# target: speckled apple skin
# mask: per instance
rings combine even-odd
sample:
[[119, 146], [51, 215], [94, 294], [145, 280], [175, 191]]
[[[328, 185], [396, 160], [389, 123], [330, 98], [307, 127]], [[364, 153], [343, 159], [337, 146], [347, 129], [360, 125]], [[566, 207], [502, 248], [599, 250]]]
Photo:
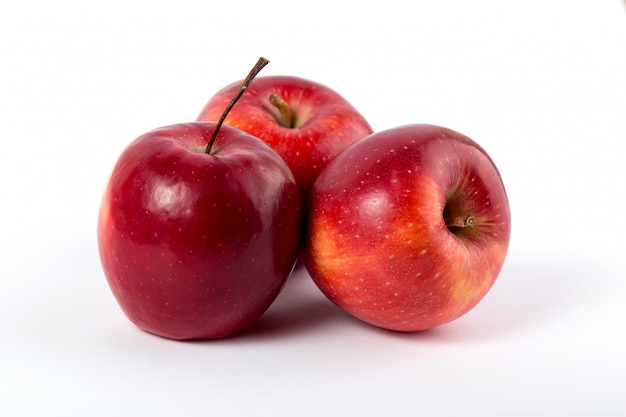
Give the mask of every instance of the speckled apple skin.
[[127, 317], [141, 329], [165, 337], [178, 340], [222, 338], [246, 328], [256, 321], [276, 298], [293, 268], [299, 247], [302, 216], [300, 193], [292, 174], [282, 159], [263, 141], [239, 130], [223, 124], [210, 154], [203, 152], [216, 124], [198, 122], [169, 126], [151, 131], [132, 142], [121, 154], [105, 188], [98, 219], [98, 245], [104, 273], [115, 297]]
[[[278, 75], [257, 77], [250, 85], [226, 118], [224, 123], [238, 128], [260, 138], [271, 146], [285, 161], [293, 173], [305, 199], [310, 189], [323, 167], [341, 151], [374, 131], [363, 116], [350, 102], [338, 93], [325, 85], [299, 77]], [[241, 80], [228, 85], [211, 97], [196, 120], [217, 121], [236, 90], [241, 86]], [[279, 110], [269, 102], [272, 94], [278, 95], [288, 104], [294, 117], [294, 127], [284, 127], [278, 122]]]
[[[439, 126], [414, 124], [374, 133], [348, 148], [327, 165], [313, 186], [307, 208], [304, 260], [307, 268], [318, 287], [333, 302], [352, 315], [375, 326], [392, 330], [408, 332], [423, 330], [447, 323], [463, 315], [476, 306], [494, 284], [503, 266], [509, 245], [511, 225], [510, 207], [500, 173], [489, 156], [476, 142], [457, 132]], [[448, 228], [443, 215], [474, 216], [476, 223], [470, 228]]]

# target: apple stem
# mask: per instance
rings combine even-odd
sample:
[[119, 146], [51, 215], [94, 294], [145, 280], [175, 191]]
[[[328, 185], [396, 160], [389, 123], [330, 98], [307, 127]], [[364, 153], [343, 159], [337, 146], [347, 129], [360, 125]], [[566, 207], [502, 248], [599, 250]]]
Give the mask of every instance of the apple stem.
[[264, 67], [269, 63], [269, 60], [261, 56], [257, 62], [243, 81], [241, 85], [225, 109], [217, 123], [215, 128], [205, 150], [206, 154], [210, 154], [214, 143], [218, 134], [219, 130], [231, 109], [243, 94], [252, 81], [261, 70]]
[[279, 124], [286, 128], [290, 128], [294, 127], [292, 117], [291, 110], [286, 102], [279, 95], [275, 94], [271, 94], [269, 98], [270, 103], [280, 111], [279, 115], [276, 119]]
[[462, 228], [466, 227], [470, 228], [474, 226], [476, 222], [476, 218], [472, 215], [464, 216], [459, 216], [449, 217], [444, 219], [447, 227], [458, 227]]

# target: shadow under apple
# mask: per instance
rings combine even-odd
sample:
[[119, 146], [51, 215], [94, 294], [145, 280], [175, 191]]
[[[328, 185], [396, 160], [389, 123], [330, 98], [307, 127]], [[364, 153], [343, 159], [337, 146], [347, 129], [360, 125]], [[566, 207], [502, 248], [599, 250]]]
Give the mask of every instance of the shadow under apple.
[[267, 339], [291, 336], [315, 331], [330, 322], [343, 319], [348, 321], [352, 318], [329, 301], [319, 290], [315, 285], [304, 268], [297, 268], [287, 281], [282, 291], [274, 302], [259, 320], [249, 328], [230, 337], [229, 339], [243, 339], [247, 341], [255, 339]]

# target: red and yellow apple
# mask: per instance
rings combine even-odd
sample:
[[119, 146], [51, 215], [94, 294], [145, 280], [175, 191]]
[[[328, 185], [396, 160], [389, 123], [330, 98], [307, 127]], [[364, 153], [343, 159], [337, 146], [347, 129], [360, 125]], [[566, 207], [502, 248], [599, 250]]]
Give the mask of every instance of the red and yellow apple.
[[[363, 116], [344, 98], [333, 90], [319, 83], [293, 76], [267, 76], [257, 77], [225, 119], [225, 123], [238, 128], [260, 138], [271, 146], [285, 161], [292, 171], [300, 188], [303, 198], [307, 196], [312, 184], [323, 167], [343, 149], [360, 139], [372, 133], [372, 129]], [[241, 82], [231, 84], [219, 91], [207, 102], [197, 119], [201, 121], [217, 121]]]
[[330, 300], [358, 319], [385, 329], [408, 332], [426, 329], [446, 323], [461, 316], [477, 305], [493, 285], [503, 265], [509, 244], [511, 222], [509, 204], [500, 174], [491, 158], [477, 143], [462, 134], [439, 126], [414, 124], [377, 132], [357, 142], [336, 156], [321, 172], [312, 188], [306, 209], [304, 262], [315, 283]]

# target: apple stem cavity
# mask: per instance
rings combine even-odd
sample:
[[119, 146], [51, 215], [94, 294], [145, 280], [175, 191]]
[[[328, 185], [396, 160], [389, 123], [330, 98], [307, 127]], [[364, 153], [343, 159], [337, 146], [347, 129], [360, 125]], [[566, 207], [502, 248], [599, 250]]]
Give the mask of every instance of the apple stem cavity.
[[292, 115], [291, 110], [289, 106], [279, 95], [275, 94], [271, 94], [269, 98], [270, 103], [279, 110], [279, 116], [276, 117], [276, 121], [282, 126], [288, 128], [295, 128], [295, 121]]
[[214, 143], [217, 137], [219, 130], [230, 111], [245, 91], [256, 76], [261, 70], [264, 67], [269, 63], [269, 60], [263, 57], [260, 57], [257, 62], [243, 81], [241, 85], [225, 109], [217, 123], [215, 128], [205, 150], [205, 154], [210, 154]]
[[445, 223], [448, 228], [454, 227], [459, 228], [469, 228], [473, 227], [476, 223], [476, 218], [471, 215], [466, 216], [457, 216], [445, 218]]

